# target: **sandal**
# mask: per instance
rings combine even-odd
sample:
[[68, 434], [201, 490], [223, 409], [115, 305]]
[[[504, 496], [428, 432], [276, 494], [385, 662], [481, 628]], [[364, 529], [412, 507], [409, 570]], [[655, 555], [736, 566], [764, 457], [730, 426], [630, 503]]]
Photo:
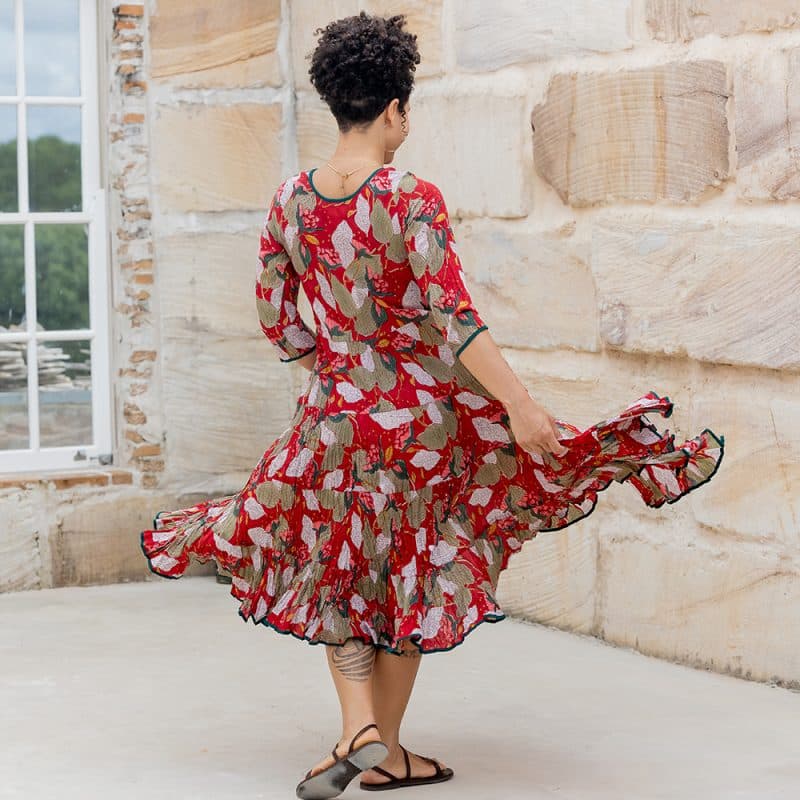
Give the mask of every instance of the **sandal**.
[[327, 800], [336, 796], [342, 792], [355, 775], [378, 764], [388, 756], [388, 747], [381, 741], [371, 741], [354, 749], [355, 740], [369, 728], [378, 727], [375, 723], [371, 723], [360, 730], [351, 740], [347, 754], [340, 757], [336, 752], [336, 745], [331, 752], [335, 762], [312, 776], [313, 768], [307, 772], [305, 778], [296, 786], [296, 795], [303, 800]]
[[408, 752], [401, 744], [400, 746], [403, 751], [406, 767], [406, 778], [399, 778], [379, 766], [374, 766], [370, 768], [391, 779], [381, 783], [366, 783], [361, 781], [359, 785], [361, 789], [370, 791], [399, 788], [405, 786], [412, 786], [442, 782], [453, 777], [454, 771], [449, 767], [442, 768], [440, 764], [434, 759], [424, 756], [418, 756], [431, 763], [436, 767], [435, 775], [411, 777], [411, 767]]

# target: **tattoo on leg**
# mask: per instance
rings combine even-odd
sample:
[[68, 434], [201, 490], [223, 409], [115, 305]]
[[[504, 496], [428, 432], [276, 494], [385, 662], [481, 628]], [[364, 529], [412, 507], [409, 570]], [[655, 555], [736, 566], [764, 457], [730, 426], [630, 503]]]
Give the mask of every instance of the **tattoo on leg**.
[[373, 667], [375, 648], [359, 639], [351, 638], [341, 645], [334, 648], [332, 655], [332, 660], [339, 673], [349, 680], [363, 682], [369, 678]]

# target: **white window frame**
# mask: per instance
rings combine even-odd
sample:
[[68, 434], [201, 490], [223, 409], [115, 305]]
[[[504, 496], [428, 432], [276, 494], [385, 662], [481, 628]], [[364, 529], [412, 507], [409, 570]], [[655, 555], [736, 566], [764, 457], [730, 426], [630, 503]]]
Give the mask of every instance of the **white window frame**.
[[[0, 224], [24, 224], [24, 265], [27, 326], [25, 332], [0, 332], [0, 342], [26, 342], [28, 375], [27, 394], [29, 445], [28, 449], [0, 450], [0, 473], [39, 470], [64, 470], [85, 468], [90, 465], [111, 463], [112, 437], [111, 415], [112, 401], [109, 356], [109, 309], [106, 243], [107, 233], [106, 194], [100, 183], [100, 143], [96, 0], [79, 0], [80, 70], [80, 96], [25, 96], [23, 0], [14, 0], [16, 52], [16, 95], [0, 96], [0, 107], [17, 104], [17, 169], [19, 213], [0, 213]], [[52, 333], [36, 330], [36, 288], [34, 234], [34, 223], [88, 223], [89, 328]], [[25, 106], [69, 105], [81, 108], [81, 162], [82, 212], [33, 212], [29, 210], [28, 179], [28, 154]], [[39, 398], [37, 346], [40, 341], [90, 340], [91, 354], [92, 443], [53, 447], [41, 447], [39, 433]]]

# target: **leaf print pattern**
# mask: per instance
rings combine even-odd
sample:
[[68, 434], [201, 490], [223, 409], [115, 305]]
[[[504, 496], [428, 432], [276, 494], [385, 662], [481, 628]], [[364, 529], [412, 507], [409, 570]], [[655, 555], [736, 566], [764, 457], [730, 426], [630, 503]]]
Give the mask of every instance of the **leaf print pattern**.
[[[231, 595], [238, 601], [240, 617], [314, 644], [341, 644], [351, 636], [398, 653], [404, 639], [415, 643], [421, 652], [442, 652], [457, 646], [478, 624], [505, 619], [495, 597], [499, 577], [512, 555], [541, 531], [558, 531], [589, 516], [602, 492], [613, 482], [629, 484], [650, 508], [674, 502], [711, 479], [722, 461], [725, 439], [707, 428], [676, 448], [673, 434], [654, 426], [647, 414], [671, 415], [673, 402], [650, 391], [584, 430], [558, 419], [559, 440], [568, 448], [564, 457], [531, 455], [517, 446], [504, 407], [461, 363], [459, 355], [486, 325], [469, 295], [444, 199], [437, 186], [409, 172], [386, 166], [376, 170], [356, 193], [339, 200], [319, 196], [305, 170], [282, 182], [271, 201], [260, 240], [255, 295], [261, 329], [285, 362], [315, 350], [315, 363], [287, 428], [267, 448], [245, 484], [237, 493], [202, 501], [184, 509], [159, 512], [140, 536], [141, 548], [155, 574], [178, 579], [192, 561], [214, 561], [232, 576]], [[301, 318], [296, 305], [300, 285], [310, 301], [315, 330]]]

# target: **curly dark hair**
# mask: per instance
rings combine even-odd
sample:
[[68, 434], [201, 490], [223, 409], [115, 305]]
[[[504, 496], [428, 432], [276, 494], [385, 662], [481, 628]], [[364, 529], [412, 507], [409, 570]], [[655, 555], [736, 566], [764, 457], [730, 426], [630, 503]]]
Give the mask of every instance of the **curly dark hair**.
[[401, 116], [412, 91], [416, 66], [420, 61], [417, 43], [417, 35], [403, 29], [406, 19], [404, 13], [386, 17], [370, 15], [362, 10], [359, 14], [332, 21], [324, 28], [317, 28], [313, 34], [322, 34], [311, 56], [310, 81], [332, 112], [342, 134], [353, 128], [373, 122], [393, 98], [398, 97]]

